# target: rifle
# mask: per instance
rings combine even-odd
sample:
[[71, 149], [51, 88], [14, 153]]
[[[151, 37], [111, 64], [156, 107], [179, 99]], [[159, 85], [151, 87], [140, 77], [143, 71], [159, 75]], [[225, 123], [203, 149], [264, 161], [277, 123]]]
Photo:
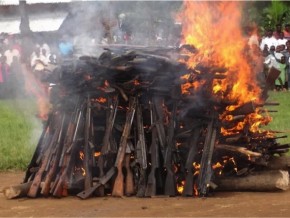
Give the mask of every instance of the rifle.
[[108, 118], [106, 123], [107, 129], [106, 127], [105, 134], [103, 140], [103, 146], [102, 144], [101, 154], [99, 157], [98, 162], [97, 164], [100, 171], [99, 179], [97, 183], [93, 186], [77, 194], [77, 198], [78, 197], [82, 199], [86, 199], [89, 197], [98, 189], [98, 194], [102, 196], [104, 195], [104, 186], [112, 177], [115, 173], [115, 167], [113, 167], [108, 171], [104, 174], [104, 156], [108, 153], [112, 146], [111, 143], [112, 135], [111, 135], [115, 120], [118, 104], [118, 99], [117, 97], [112, 107], [110, 105], [112, 103], [108, 101], [109, 107], [113, 109], [111, 110], [110, 110]]
[[157, 192], [156, 191], [156, 176], [155, 178], [156, 171], [159, 167], [159, 149], [157, 135], [157, 129], [155, 123], [154, 125], [155, 119], [155, 112], [151, 100], [149, 103], [150, 108], [151, 124], [151, 145], [150, 149], [151, 153], [151, 167], [150, 172], [148, 176], [147, 187], [146, 186], [145, 196], [148, 197], [155, 196]]
[[197, 152], [198, 143], [200, 132], [200, 127], [195, 127], [197, 128], [194, 128], [193, 132], [189, 140], [189, 145], [190, 149], [188, 154], [186, 162], [185, 167], [187, 173], [186, 175], [184, 188], [182, 194], [184, 196], [193, 196], [193, 189], [194, 185], [193, 176], [193, 162]]
[[[98, 157], [98, 161], [97, 165], [100, 172], [99, 176], [100, 178], [104, 176], [104, 158], [109, 152], [111, 146], [110, 143], [110, 139], [112, 136], [112, 131], [115, 121], [116, 114], [117, 112], [118, 102], [118, 98], [116, 95], [116, 99], [112, 105], [112, 103], [109, 99], [108, 102], [109, 110], [110, 108], [109, 114], [106, 121], [106, 128], [105, 133], [103, 139], [102, 147], [101, 151], [101, 155]], [[101, 186], [95, 187], [99, 189], [98, 190], [99, 195], [103, 196], [104, 194], [104, 186], [100, 185]]]
[[118, 151], [117, 157], [116, 159], [115, 166], [118, 170], [117, 175], [115, 179], [114, 186], [112, 192], [112, 196], [123, 196], [124, 192], [124, 188], [122, 168], [125, 155], [128, 138], [130, 134], [132, 124], [136, 108], [136, 97], [130, 97], [129, 102], [129, 108], [126, 114], [126, 120], [125, 124], [120, 141], [120, 145]]
[[36, 197], [40, 184], [42, 180], [43, 174], [45, 171], [45, 169], [50, 160], [50, 154], [52, 151], [53, 147], [56, 143], [55, 142], [58, 137], [58, 135], [60, 131], [60, 127], [58, 126], [56, 130], [54, 131], [53, 136], [44, 153], [42, 157], [40, 167], [37, 172], [34, 178], [31, 186], [27, 194], [28, 197]]
[[155, 107], [155, 117], [156, 115], [155, 123], [158, 135], [159, 142], [162, 152], [164, 151], [166, 144], [166, 138], [164, 126], [163, 121], [164, 116], [162, 107], [163, 101], [162, 103], [162, 98], [158, 97], [155, 96], [153, 99], [153, 104]]
[[207, 133], [205, 138], [202, 156], [200, 166], [200, 170], [198, 178], [198, 191], [200, 196], [207, 196], [208, 194], [212, 172], [212, 168], [211, 164], [214, 147], [216, 138], [216, 133], [217, 129], [216, 124], [216, 119], [218, 118], [215, 118], [213, 112], [211, 115], [211, 119], [208, 124], [207, 127]]
[[130, 165], [131, 153], [126, 153], [124, 159], [125, 159], [124, 162], [126, 163], [124, 163], [126, 171], [126, 175], [125, 188], [125, 192], [126, 196], [131, 196], [134, 192], [134, 188], [133, 175]]
[[77, 198], [78, 197], [82, 199], [86, 199], [94, 193], [96, 189], [98, 189], [100, 187], [105, 185], [112, 177], [115, 173], [115, 167], [112, 167], [105, 175], [101, 177], [96, 185], [91, 187], [90, 188], [83, 191], [77, 194]]
[[90, 166], [92, 155], [92, 154], [89, 142], [91, 119], [91, 102], [90, 95], [89, 93], [87, 97], [86, 110], [85, 124], [84, 131], [84, 158], [83, 163], [84, 161], [85, 177], [85, 183], [84, 185], [85, 189], [90, 188], [92, 185], [92, 171], [91, 173], [92, 167]]
[[56, 154], [52, 158], [54, 159], [50, 161], [50, 165], [51, 165], [49, 172], [46, 175], [46, 176], [41, 192], [42, 195], [47, 196], [48, 196], [50, 189], [51, 182], [54, 176], [58, 166], [58, 161], [61, 155], [62, 148], [63, 144], [62, 142], [64, 125], [65, 125], [66, 116], [64, 113], [61, 126], [58, 137], [55, 147], [56, 151], [54, 153]]
[[76, 113], [76, 121], [75, 128], [73, 133], [72, 142], [71, 140], [67, 140], [64, 146], [64, 155], [63, 160], [59, 163], [61, 168], [59, 174], [60, 176], [56, 179], [52, 188], [51, 191], [53, 194], [53, 196], [59, 197], [64, 196], [66, 195], [64, 186], [66, 186], [68, 174], [71, 170], [72, 168], [73, 160], [72, 156], [74, 156], [77, 151], [77, 146], [78, 144], [77, 137], [81, 129], [82, 125], [80, 125], [81, 119], [83, 112], [83, 105], [82, 103], [80, 107], [78, 104], [79, 107]]
[[27, 168], [23, 181], [23, 183], [27, 183], [29, 179], [32, 174], [31, 169], [32, 168], [37, 166], [37, 160], [40, 153], [43, 148], [43, 144], [45, 145], [45, 143], [44, 143], [47, 139], [47, 135], [49, 134], [49, 126], [51, 122], [52, 117], [52, 113], [50, 113], [47, 121], [46, 122], [39, 140], [38, 142], [32, 158]]
[[139, 164], [140, 168], [140, 176], [138, 181], [137, 190], [137, 194], [135, 194], [139, 197], [143, 197], [145, 195], [146, 185], [146, 180], [147, 160], [147, 147], [145, 142], [144, 125], [143, 121], [141, 105], [138, 100], [137, 107], [136, 116], [137, 126], [138, 140], [135, 151], [136, 157], [136, 163]]
[[175, 148], [174, 135], [175, 123], [177, 107], [177, 102], [175, 101], [173, 105], [173, 109], [171, 114], [168, 132], [167, 139], [167, 145], [164, 156], [164, 167], [166, 171], [164, 194], [170, 196], [175, 196], [176, 194], [176, 184], [175, 173], [173, 172], [172, 153]]

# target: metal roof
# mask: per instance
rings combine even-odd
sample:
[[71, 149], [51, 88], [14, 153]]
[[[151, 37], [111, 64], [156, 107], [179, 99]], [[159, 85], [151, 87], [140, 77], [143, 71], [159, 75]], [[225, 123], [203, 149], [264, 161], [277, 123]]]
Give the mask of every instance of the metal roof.
[[2, 6], [8, 5], [6, 6], [11, 5], [19, 5], [19, 0], [0, 0], [0, 5], [4, 5]]
[[[66, 12], [53, 12], [55, 13], [51, 13], [33, 14], [29, 15], [29, 22], [30, 28], [33, 32], [54, 31], [58, 30], [61, 25], [66, 17], [68, 13]], [[0, 17], [0, 33], [3, 32], [11, 34], [15, 34], [20, 33], [20, 28], [19, 30], [20, 22], [20, 16], [13, 16], [9, 17], [5, 16], [6, 17]]]
[[[66, 3], [80, 1], [97, 1], [95, 0], [26, 0], [26, 3], [29, 4], [33, 4], [46, 3], [44, 4], [49, 3]], [[6, 6], [11, 5], [19, 5], [19, 1], [22, 1], [20, 0], [0, 0], [0, 7], [1, 5], [5, 6], [6, 4]]]

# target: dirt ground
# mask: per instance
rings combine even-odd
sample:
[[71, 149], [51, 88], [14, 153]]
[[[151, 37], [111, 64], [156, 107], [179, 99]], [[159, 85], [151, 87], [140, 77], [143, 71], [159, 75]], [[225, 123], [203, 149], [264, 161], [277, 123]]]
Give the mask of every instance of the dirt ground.
[[[203, 199], [199, 198], [184, 198], [180, 197], [170, 198], [161, 197], [140, 199], [135, 197], [117, 198], [110, 197], [92, 198], [85, 200], [81, 200], [73, 196], [60, 199], [50, 198], [42, 198], [32, 199], [24, 198], [11, 200], [7, 200], [1, 191], [0, 196], [0, 217], [121, 217], [181, 217], [194, 217], [192, 216], [202, 217], [290, 217], [290, 190], [283, 192], [275, 192], [271, 193], [267, 192], [216, 192], [212, 197]], [[0, 175], [0, 191], [6, 186], [20, 184], [23, 178], [24, 172], [2, 172]]]

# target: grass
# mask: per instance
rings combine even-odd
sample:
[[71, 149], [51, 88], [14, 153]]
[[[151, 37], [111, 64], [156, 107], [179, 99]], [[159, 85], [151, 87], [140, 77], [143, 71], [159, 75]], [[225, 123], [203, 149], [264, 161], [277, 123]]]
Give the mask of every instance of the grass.
[[16, 99], [14, 100], [0, 100], [0, 170], [21, 170], [25, 169], [31, 158], [37, 142], [37, 138], [39, 137], [41, 129], [41, 123], [32, 115], [36, 113], [36, 106], [33, 100], [29, 99]]
[[285, 135], [289, 136], [287, 138], [279, 139], [278, 138], [278, 142], [282, 144], [286, 143], [290, 143], [290, 92], [270, 92], [269, 95], [267, 102], [277, 102], [281, 104], [278, 106], [268, 106], [266, 107], [270, 110], [276, 110], [279, 112], [270, 113], [273, 119], [264, 129], [268, 129], [280, 131], [284, 131], [286, 133], [277, 134], [277, 136], [281, 136]]
[[[26, 169], [34, 151], [42, 130], [41, 122], [34, 116], [37, 112], [36, 103], [31, 99], [25, 99], [23, 100], [17, 99], [15, 100], [0, 100], [0, 170], [21, 170]], [[270, 92], [268, 102], [279, 102], [280, 106], [268, 106], [267, 108], [279, 111], [275, 113], [271, 113], [273, 120], [269, 125], [265, 126], [265, 129], [268, 129], [280, 131], [284, 131], [286, 133], [277, 134], [277, 136], [287, 135], [289, 137], [285, 139], [278, 139], [278, 142], [282, 144], [290, 142], [290, 92]]]

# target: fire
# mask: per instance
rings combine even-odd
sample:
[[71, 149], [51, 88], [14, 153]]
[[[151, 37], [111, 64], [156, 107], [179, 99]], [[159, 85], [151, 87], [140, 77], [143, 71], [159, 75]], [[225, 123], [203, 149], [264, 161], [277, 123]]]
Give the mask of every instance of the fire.
[[80, 151], [79, 154], [80, 159], [83, 160], [84, 160], [84, 152], [82, 151]]
[[180, 184], [177, 183], [177, 191], [180, 195], [182, 193], [184, 189], [185, 182], [183, 179], [183, 182], [182, 180]]
[[101, 154], [101, 152], [95, 152], [94, 155], [96, 157], [100, 156]]
[[42, 120], [47, 120], [50, 109], [49, 94], [48, 87], [38, 80], [28, 67], [22, 64], [21, 67], [21, 72], [22, 72], [25, 79], [25, 87], [26, 93], [30, 95], [31, 94], [36, 98], [38, 110], [38, 117]]
[[[185, 36], [182, 43], [193, 45], [199, 50], [198, 54], [192, 55], [187, 63], [189, 67], [193, 67], [202, 62], [205, 66], [222, 66], [230, 70], [227, 73], [227, 79], [221, 82], [219, 89], [225, 91], [228, 87], [232, 87], [229, 97], [234, 100], [239, 99], [240, 103], [246, 102], [257, 97], [261, 92], [256, 83], [251, 68], [243, 54], [246, 41], [239, 27], [241, 16], [240, 10], [241, 4], [240, 2], [205, 2], [185, 1], [184, 4], [185, 5], [183, 13], [183, 27], [182, 34]], [[249, 85], [253, 85], [250, 90]]]
[[104, 103], [108, 100], [106, 98], [100, 97], [95, 100], [100, 103]]
[[195, 170], [194, 175], [194, 176], [199, 174], [200, 168], [200, 164], [195, 162], [193, 162], [193, 166]]
[[[197, 53], [189, 53], [186, 62], [189, 69], [194, 69], [199, 64], [210, 67], [221, 67], [226, 69], [225, 78], [221, 79], [214, 79], [211, 89], [212, 95], [218, 99], [221, 98], [230, 102], [236, 103], [227, 107], [226, 111], [232, 111], [236, 108], [250, 101], [263, 102], [260, 98], [262, 91], [256, 79], [259, 72], [255, 72], [253, 68], [250, 64], [245, 54], [245, 48], [247, 40], [244, 36], [240, 27], [241, 19], [241, 12], [242, 2], [234, 1], [214, 2], [192, 1], [184, 1], [184, 8], [178, 16], [182, 23], [182, 35], [184, 36], [181, 43], [192, 45], [197, 49]], [[264, 117], [256, 113], [246, 116], [244, 120], [237, 123], [236, 127], [229, 129], [221, 129], [223, 135], [231, 135], [241, 130], [246, 126], [250, 126], [250, 132], [258, 132], [260, 125], [265, 125], [270, 121], [270, 117]], [[191, 88], [195, 90], [203, 86], [203, 80], [195, 80], [191, 81], [191, 74], [185, 74], [180, 79], [185, 82], [181, 86], [182, 94], [190, 94]], [[225, 119], [226, 113], [219, 118]]]
[[83, 167], [81, 168], [82, 174], [84, 177], [86, 174], [85, 169]]

